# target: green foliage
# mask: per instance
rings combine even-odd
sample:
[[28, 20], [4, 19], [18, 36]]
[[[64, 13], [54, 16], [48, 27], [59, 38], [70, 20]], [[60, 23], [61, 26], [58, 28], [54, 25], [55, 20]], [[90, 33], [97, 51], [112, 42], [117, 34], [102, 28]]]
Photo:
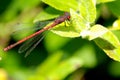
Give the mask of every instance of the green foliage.
[[65, 1], [59, 0], [51, 0], [53, 1], [49, 0], [42, 0], [42, 1], [51, 6], [59, 10], [64, 11], [68, 11], [68, 13], [70, 8], [71, 8], [75, 10], [77, 10], [78, 4], [77, 5], [77, 1], [73, 0], [69, 1], [70, 0], [63, 0]]
[[[81, 13], [79, 14], [78, 14], [73, 10], [71, 8], [70, 12], [71, 16], [71, 23], [73, 24], [66, 27], [61, 27], [65, 25], [64, 24], [56, 26], [55, 29], [54, 29], [51, 31], [59, 35], [66, 37], [79, 37], [80, 36], [80, 32], [81, 32], [88, 29], [90, 27], [90, 23], [94, 22], [96, 16], [96, 12], [94, 4], [91, 0], [87, 1], [84, 1], [80, 0], [78, 4], [80, 5], [78, 5], [79, 9], [78, 7], [79, 10], [77, 11]], [[87, 2], [89, 3], [86, 3]]]
[[120, 7], [119, 3], [120, 5], [120, 0], [115, 0], [115, 1], [108, 3], [107, 4], [108, 7], [110, 11], [112, 11], [113, 14], [119, 17], [120, 15], [120, 11], [118, 10]]
[[110, 29], [113, 30], [120, 30], [120, 26], [119, 28], [120, 24], [120, 19], [119, 19], [115, 21]]
[[[95, 30], [91, 30], [95, 32], [91, 33], [94, 35], [92, 37], [96, 36], [95, 37], [97, 36], [95, 35], [99, 36], [95, 39], [94, 40], [99, 47], [105, 51], [108, 56], [118, 61], [120, 61], [120, 56], [119, 58], [120, 52], [120, 43], [116, 36], [110, 31], [103, 27], [99, 25], [96, 25], [92, 27], [97, 27], [93, 29]], [[101, 33], [101, 31], [98, 30], [100, 30], [103, 29]]]
[[97, 3], [102, 3], [114, 1], [116, 0], [97, 0]]
[[93, 0], [78, 0], [78, 5], [79, 3], [78, 8], [79, 10], [78, 11], [80, 12], [81, 18], [82, 16], [84, 20], [85, 19], [88, 24], [93, 23], [95, 21], [96, 15], [96, 11], [95, 2], [94, 4]]

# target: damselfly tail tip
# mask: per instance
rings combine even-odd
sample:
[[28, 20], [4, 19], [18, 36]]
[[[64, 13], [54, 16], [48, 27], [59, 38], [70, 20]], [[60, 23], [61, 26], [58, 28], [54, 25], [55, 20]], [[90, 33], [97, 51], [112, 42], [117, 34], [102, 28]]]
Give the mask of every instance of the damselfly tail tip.
[[11, 49], [11, 47], [9, 46], [6, 47], [2, 50], [7, 51]]
[[7, 47], [2, 50], [7, 51], [8, 51], [8, 48]]

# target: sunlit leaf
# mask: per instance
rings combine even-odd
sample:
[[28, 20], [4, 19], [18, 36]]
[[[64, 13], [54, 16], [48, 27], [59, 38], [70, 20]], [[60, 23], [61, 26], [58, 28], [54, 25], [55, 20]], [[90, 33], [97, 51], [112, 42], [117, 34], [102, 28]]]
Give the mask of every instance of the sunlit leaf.
[[[59, 35], [63, 37], [79, 37], [81, 35], [79, 33], [74, 30], [73, 26], [69, 25], [68, 24], [63, 22], [63, 23], [56, 26], [51, 30], [52, 32]], [[65, 25], [66, 25], [66, 26], [65, 27]], [[67, 27], [67, 25], [68, 25], [68, 26]]]
[[64, 11], [68, 11], [68, 13], [70, 8], [71, 8], [75, 10], [77, 10], [78, 5], [76, 0], [63, 0], [65, 1], [61, 0], [42, 0], [42, 1], [51, 6], [59, 10]]
[[104, 3], [114, 1], [116, 0], [97, 0], [97, 3]]
[[116, 20], [113, 24], [111, 28], [110, 26], [110, 30], [120, 30], [120, 19]]
[[[109, 46], [107, 45], [112, 45], [108, 43], [105, 43], [107, 42], [102, 39], [96, 39], [95, 41], [98, 46], [111, 58], [114, 60], [119, 61], [120, 61], [120, 47], [115, 48], [114, 46]], [[106, 45], [106, 46], [102, 46], [105, 45]], [[101, 42], [100, 43], [100, 41], [101, 41]]]
[[[94, 37], [96, 37], [94, 40], [97, 45], [110, 57], [115, 60], [120, 61], [120, 43], [118, 39], [111, 31], [107, 30], [107, 27], [104, 33], [103, 31], [104, 34], [100, 33], [100, 31], [96, 32], [96, 30], [94, 34], [97, 34], [100, 36], [96, 36], [94, 35]], [[96, 25], [93, 27], [100, 27], [100, 25]], [[105, 29], [104, 27], [103, 29]]]
[[100, 25], [95, 25], [91, 27], [88, 35], [89, 35], [89, 40], [92, 40], [101, 36], [107, 32], [109, 32], [107, 31], [109, 30], [104, 27]]
[[[90, 23], [91, 23], [95, 20], [96, 16], [95, 13], [96, 15], [96, 10], [94, 2], [92, 0], [86, 1], [81, 1], [83, 0], [79, 1], [78, 0], [79, 4], [80, 14], [77, 14], [72, 8], [70, 11], [71, 19], [71, 23], [73, 23], [69, 25], [69, 23], [67, 27], [63, 27], [66, 25], [63, 23], [61, 24], [56, 26], [56, 27], [51, 30], [53, 32], [61, 36], [66, 37], [79, 37], [80, 36], [80, 32], [89, 28], [90, 27]], [[86, 3], [87, 1], [87, 5]]]
[[84, 30], [86, 30], [90, 27], [89, 23], [84, 19], [86, 18], [83, 18], [83, 17], [80, 12], [80, 14], [79, 14], [74, 11], [75, 10], [70, 9], [71, 20], [71, 24], [74, 30], [79, 33]]
[[78, 6], [79, 11], [82, 16], [87, 22], [92, 23], [95, 21], [96, 17], [96, 10], [95, 3], [91, 0], [78, 0], [79, 4], [78, 2], [79, 6], [79, 8]]
[[54, 29], [50, 30], [54, 33], [59, 35], [63, 37], [72, 37], [70, 38], [75, 37], [79, 37], [81, 35], [75, 31], [74, 32], [74, 28], [73, 27], [69, 25], [70, 26], [65, 26], [66, 23], [61, 23], [63, 24], [57, 25]]
[[87, 26], [87, 21], [86, 23], [85, 19], [82, 18], [81, 15], [77, 14], [74, 10], [71, 9], [70, 11], [71, 17], [71, 22], [68, 23], [66, 22], [67, 23], [63, 22], [62, 24], [58, 25], [51, 30], [52, 32], [64, 37], [79, 37], [80, 36], [80, 32], [85, 29], [85, 30], [88, 29], [89, 26]]
[[[112, 32], [108, 30], [107, 32], [100, 36], [98, 37], [102, 38], [113, 45], [113, 46], [117, 48], [117, 46], [118, 48], [120, 44], [118, 39], [117, 38]], [[106, 29], [107, 29], [107, 28], [106, 27]]]

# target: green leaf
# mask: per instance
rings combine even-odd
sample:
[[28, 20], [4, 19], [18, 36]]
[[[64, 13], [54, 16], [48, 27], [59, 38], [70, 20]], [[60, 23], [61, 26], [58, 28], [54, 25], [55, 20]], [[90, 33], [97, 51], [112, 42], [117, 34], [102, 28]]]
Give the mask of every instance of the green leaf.
[[97, 3], [103, 3], [115, 1], [116, 0], [97, 0]]
[[96, 17], [96, 9], [95, 4], [93, 0], [78, 0], [79, 4], [79, 8], [78, 6], [79, 10], [79, 11], [82, 16], [87, 22], [92, 23], [95, 21]]
[[108, 9], [109, 7], [110, 12], [111, 10], [113, 14], [119, 17], [120, 15], [120, 9], [119, 11], [120, 5], [120, 0], [115, 0], [115, 1], [107, 3], [106, 2]]
[[56, 26], [51, 30], [52, 32], [64, 37], [79, 37], [80, 36], [80, 32], [83, 30], [89, 28], [85, 25], [87, 25], [87, 22], [78, 14], [73, 10], [71, 8], [70, 12], [71, 16], [71, 21], [68, 25], [67, 21], [66, 24], [64, 21], [63, 23]]
[[59, 16], [62, 12], [59, 11], [51, 7], [49, 7], [47, 8], [38, 14], [34, 20], [34, 22], [43, 21], [53, 19]]
[[71, 24], [76, 32], [80, 33], [81, 31], [86, 30], [90, 27], [89, 23], [85, 20], [86, 19], [82, 17], [81, 13], [79, 14], [74, 11], [75, 10], [70, 9], [71, 20]]
[[42, 0], [42, 1], [51, 6], [59, 10], [64, 11], [68, 11], [68, 13], [70, 8], [71, 8], [75, 10], [77, 10], [78, 5], [76, 0]]
[[120, 30], [120, 19], [119, 19], [115, 21], [110, 29], [111, 30]]
[[[68, 24], [63, 22], [63, 23], [56, 26], [51, 30], [52, 32], [63, 37], [72, 37], [70, 38], [75, 37], [79, 37], [81, 35], [79, 33], [74, 30], [73, 26], [69, 25]], [[66, 25], [66, 26], [65, 27], [65, 25]]]
[[100, 38], [98, 38], [94, 40], [99, 47], [111, 58], [114, 60], [119, 61], [120, 61], [120, 47], [115, 48], [114, 46], [105, 40]]
[[[120, 44], [118, 39], [112, 32], [108, 30], [108, 31], [103, 34], [104, 35], [98, 36], [101, 38], [105, 40], [111, 44], [115, 47], [117, 47], [115, 48], [119, 47]], [[104, 26], [104, 28], [105, 28], [105, 27]], [[107, 28], [106, 29], [107, 31]]]
[[[120, 61], [120, 43], [118, 39], [111, 31], [107, 30], [107, 27], [104, 33], [103, 31], [104, 34], [100, 34], [100, 31], [96, 32], [95, 30], [94, 34], [98, 34], [99, 36], [96, 37], [95, 35], [96, 38], [93, 38], [96, 44], [110, 57], [115, 60]], [[101, 26], [102, 29], [102, 26], [100, 25], [96, 25], [93, 27], [97, 27], [96, 28]], [[105, 29], [104, 27], [103, 30]], [[91, 37], [91, 34], [90, 35]]]
[[88, 35], [86, 36], [89, 36], [89, 40], [92, 40], [101, 36], [107, 32], [108, 32], [108, 29], [104, 27], [101, 25], [95, 25], [91, 27], [89, 33], [87, 33]]

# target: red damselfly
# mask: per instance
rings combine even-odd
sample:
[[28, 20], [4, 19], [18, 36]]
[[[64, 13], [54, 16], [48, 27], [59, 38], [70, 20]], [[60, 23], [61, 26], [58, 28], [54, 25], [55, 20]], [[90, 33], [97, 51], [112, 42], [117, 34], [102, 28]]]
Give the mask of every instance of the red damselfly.
[[[36, 32], [22, 39], [15, 43], [10, 45], [5, 48], [4, 47], [4, 51], [7, 51], [20, 44], [26, 41], [26, 40], [30, 40], [29, 39], [42, 33], [45, 31], [46, 31], [61, 23], [65, 21], [65, 20], [69, 20], [70, 18], [70, 14], [67, 12], [65, 12], [64, 15], [61, 16], [55, 19], [52, 24], [48, 26], [43, 28]], [[32, 47], [34, 48], [30, 48], [32, 49], [27, 53], [32, 52], [30, 51], [33, 50], [36, 46], [42, 39], [43, 37], [42, 38], [38, 40], [38, 42]], [[29, 54], [25, 55], [27, 56]], [[23, 52], [24, 52], [24, 51], [23, 50]]]

